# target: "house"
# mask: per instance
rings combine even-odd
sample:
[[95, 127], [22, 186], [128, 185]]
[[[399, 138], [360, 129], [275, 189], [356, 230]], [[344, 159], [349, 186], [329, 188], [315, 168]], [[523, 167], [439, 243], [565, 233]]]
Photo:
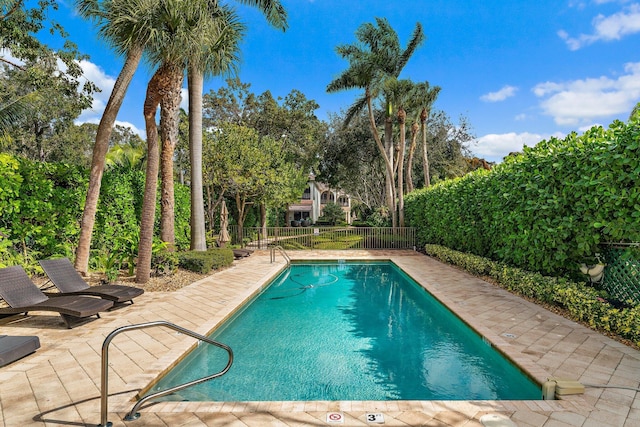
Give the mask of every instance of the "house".
[[351, 197], [340, 190], [332, 189], [324, 183], [316, 182], [314, 173], [311, 173], [305, 190], [300, 201], [288, 206], [286, 217], [288, 226], [308, 226], [316, 223], [319, 217], [321, 217], [323, 208], [327, 203], [337, 203], [342, 209], [345, 215], [344, 222], [351, 223]]

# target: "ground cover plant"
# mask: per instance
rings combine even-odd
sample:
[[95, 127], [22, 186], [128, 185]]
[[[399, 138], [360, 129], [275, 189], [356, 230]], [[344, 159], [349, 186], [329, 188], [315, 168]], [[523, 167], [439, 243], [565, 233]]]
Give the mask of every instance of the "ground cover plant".
[[439, 259], [444, 262], [458, 266], [475, 275], [486, 279], [514, 293], [546, 306], [555, 306], [561, 308], [565, 314], [574, 320], [581, 322], [598, 331], [616, 336], [636, 346], [640, 346], [640, 305], [624, 307], [616, 307], [603, 298], [603, 293], [592, 287], [566, 279], [547, 276], [517, 268], [479, 256], [467, 254], [437, 245], [425, 245], [425, 252], [429, 255]]

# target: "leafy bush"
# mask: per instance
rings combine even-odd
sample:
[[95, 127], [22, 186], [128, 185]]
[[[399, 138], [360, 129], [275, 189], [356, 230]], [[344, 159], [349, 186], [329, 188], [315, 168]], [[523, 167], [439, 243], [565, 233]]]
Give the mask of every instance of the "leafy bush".
[[85, 172], [80, 167], [61, 164], [51, 164], [35, 162], [5, 154], [0, 154], [0, 263], [6, 265], [21, 264], [29, 270], [35, 264], [37, 259], [54, 256], [71, 256], [73, 252], [73, 245], [79, 233], [79, 221], [82, 211], [87, 181]]
[[151, 264], [151, 268], [155, 276], [169, 276], [173, 274], [177, 271], [179, 263], [179, 257], [178, 253], [165, 250], [162, 250], [157, 252], [152, 255]]
[[213, 268], [218, 269], [232, 265], [234, 259], [234, 255], [232, 249], [224, 248], [213, 248], [206, 251], [211, 257], [213, 261]]
[[459, 266], [476, 275], [491, 278], [500, 286], [512, 292], [539, 302], [558, 306], [564, 308], [574, 320], [584, 322], [594, 329], [613, 333], [640, 345], [640, 305], [623, 308], [616, 308], [604, 299], [599, 291], [584, 284], [572, 282], [566, 279], [547, 276], [517, 268], [509, 267], [507, 265], [474, 255], [466, 254], [438, 245], [426, 245], [425, 250], [427, 254], [447, 263]]
[[332, 202], [330, 202], [325, 204], [322, 210], [322, 215], [321, 220], [319, 217], [319, 221], [327, 222], [331, 225], [336, 225], [340, 221], [344, 221], [345, 213], [339, 205]]
[[217, 269], [231, 265], [234, 259], [233, 252], [231, 249], [221, 248], [217, 248], [204, 251], [191, 251], [183, 252], [178, 254], [179, 262], [180, 267], [192, 271], [203, 274], [209, 273], [212, 269]]
[[640, 241], [640, 140], [640, 119], [634, 118], [628, 123], [616, 121], [606, 129], [596, 126], [581, 136], [573, 133], [562, 140], [554, 138], [539, 143], [533, 148], [525, 147], [522, 154], [511, 156], [491, 171], [478, 170], [461, 178], [443, 182], [427, 189], [415, 191], [406, 197], [406, 217], [410, 226], [416, 227], [419, 244], [435, 244], [497, 260], [528, 270], [556, 276], [570, 276], [576, 274], [580, 264], [595, 257], [601, 243], [608, 241]]
[[179, 266], [187, 270], [203, 274], [209, 273], [213, 267], [213, 261], [212, 257], [208, 255], [207, 251], [187, 251], [189, 252], [178, 253], [179, 261]]
[[[75, 253], [88, 182], [88, 171], [78, 166], [59, 163], [34, 162], [23, 158], [0, 153], [0, 267], [19, 264], [30, 272], [36, 268], [38, 259], [60, 256], [72, 258]], [[116, 166], [104, 171], [100, 197], [92, 239], [92, 258], [89, 264], [112, 278], [122, 266], [127, 266], [131, 272], [137, 253], [137, 246], [145, 178], [143, 171], [122, 166]], [[175, 183], [176, 243], [178, 248], [188, 247], [190, 228], [190, 199], [188, 187]]]

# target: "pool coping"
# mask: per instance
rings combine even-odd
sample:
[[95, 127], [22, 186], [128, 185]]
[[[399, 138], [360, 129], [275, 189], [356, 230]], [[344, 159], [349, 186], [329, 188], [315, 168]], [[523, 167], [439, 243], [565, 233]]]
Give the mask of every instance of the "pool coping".
[[[562, 400], [518, 401], [511, 400], [443, 401], [400, 400], [380, 401], [247, 401], [221, 402], [197, 401], [187, 402], [165, 401], [151, 402], [141, 408], [139, 412], [255, 412], [278, 409], [293, 412], [326, 411], [347, 411], [382, 412], [403, 410], [414, 411], [426, 409], [432, 411], [438, 408], [459, 409], [472, 405], [478, 412], [490, 410], [502, 412], [512, 410], [515, 402], [544, 402], [536, 405], [527, 404], [554, 411], [582, 411], [594, 409], [580, 395], [562, 398]], [[440, 292], [432, 287], [419, 276], [414, 277], [411, 273], [403, 268], [401, 258], [383, 255], [373, 257], [354, 257], [343, 258], [353, 262], [390, 261], [438, 300], [520, 369], [541, 385], [552, 375], [524, 354], [514, 351], [509, 342], [485, 326], [474, 324], [474, 320], [462, 309], [460, 304], [447, 297], [446, 293]], [[110, 400], [110, 410], [118, 412], [128, 412], [139, 397], [144, 395], [164, 374], [178, 364], [197, 344], [190, 338], [185, 338], [182, 347], [177, 347], [149, 367], [150, 372], [137, 377], [128, 384], [132, 387], [141, 390], [133, 396], [124, 396], [118, 401]], [[254, 298], [275, 278], [288, 267], [284, 264], [265, 275], [263, 281], [257, 282], [208, 322], [202, 325], [195, 332], [207, 336]], [[294, 252], [290, 261], [295, 262], [310, 260], [316, 262], [329, 261], [333, 258], [320, 259], [305, 257], [304, 253]], [[197, 286], [208, 279], [203, 279], [188, 286]]]
[[[100, 417], [100, 348], [105, 337], [117, 327], [149, 321], [167, 320], [204, 335], [286, 266], [281, 258], [271, 264], [268, 251], [256, 251], [251, 257], [234, 262], [234, 266], [173, 292], [149, 292], [136, 299], [136, 304], [102, 314], [102, 318], [69, 330], [62, 327], [58, 317], [43, 313], [8, 320], [0, 319], [2, 333], [10, 335], [38, 335], [42, 345], [36, 353], [0, 369], [0, 427], [54, 423], [95, 423]], [[391, 260], [485, 337], [537, 380], [551, 374], [597, 384], [623, 384], [636, 389], [640, 386], [640, 352], [615, 341], [455, 268], [413, 251], [289, 251], [293, 260], [338, 259]], [[143, 425], [172, 425], [176, 424], [257, 426], [270, 425], [327, 425], [327, 412], [338, 411], [344, 414], [344, 425], [364, 426], [368, 424], [365, 415], [371, 412], [383, 412], [389, 425], [461, 425], [478, 426], [481, 415], [499, 413], [521, 426], [619, 426], [640, 425], [640, 400], [636, 391], [588, 388], [583, 395], [568, 396], [562, 400], [520, 401], [363, 401], [265, 402], [158, 402], [141, 408]], [[110, 367], [108, 418], [116, 425], [130, 425], [122, 418], [132, 407], [135, 394], [195, 343], [193, 339], [164, 331], [145, 330], [133, 333], [130, 340], [114, 339]]]

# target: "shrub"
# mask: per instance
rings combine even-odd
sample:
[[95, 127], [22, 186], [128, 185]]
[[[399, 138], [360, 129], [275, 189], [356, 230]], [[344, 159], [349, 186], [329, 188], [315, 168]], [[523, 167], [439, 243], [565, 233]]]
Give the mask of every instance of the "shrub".
[[234, 258], [232, 249], [224, 248], [212, 248], [206, 252], [211, 256], [213, 263], [213, 268], [218, 269], [232, 265]]
[[174, 274], [177, 270], [179, 263], [179, 256], [176, 252], [172, 252], [164, 250], [162, 250], [152, 254], [151, 267], [153, 272], [155, 276], [165, 276]]
[[439, 183], [427, 189], [412, 192], [405, 200], [407, 223], [417, 229], [418, 245], [435, 244], [493, 259], [531, 271], [538, 271], [547, 275], [577, 277], [579, 264], [595, 257], [603, 242], [640, 241], [640, 186], [640, 118], [633, 118], [627, 123], [616, 121], [607, 128], [595, 127], [579, 136], [573, 132], [562, 140], [554, 138], [539, 143], [533, 148], [525, 147], [522, 154], [508, 157], [491, 171], [478, 170], [460, 178]]
[[211, 256], [205, 251], [189, 251], [187, 252], [179, 253], [179, 266], [187, 270], [203, 274], [209, 273], [213, 267], [213, 260]]
[[209, 273], [212, 269], [217, 269], [231, 265], [234, 259], [233, 252], [231, 249], [221, 248], [216, 248], [205, 251], [191, 251], [183, 252], [178, 254], [179, 262], [179, 266], [188, 270], [203, 274]]
[[573, 282], [563, 278], [551, 277], [517, 268], [510, 267], [504, 264], [474, 255], [465, 254], [439, 245], [426, 245], [425, 250], [427, 254], [443, 261], [463, 268], [473, 274], [492, 278], [498, 285], [512, 292], [541, 303], [555, 305], [564, 308], [572, 319], [586, 323], [595, 330], [610, 332], [640, 345], [640, 305], [623, 308], [616, 308], [602, 298], [599, 291], [584, 284]]

